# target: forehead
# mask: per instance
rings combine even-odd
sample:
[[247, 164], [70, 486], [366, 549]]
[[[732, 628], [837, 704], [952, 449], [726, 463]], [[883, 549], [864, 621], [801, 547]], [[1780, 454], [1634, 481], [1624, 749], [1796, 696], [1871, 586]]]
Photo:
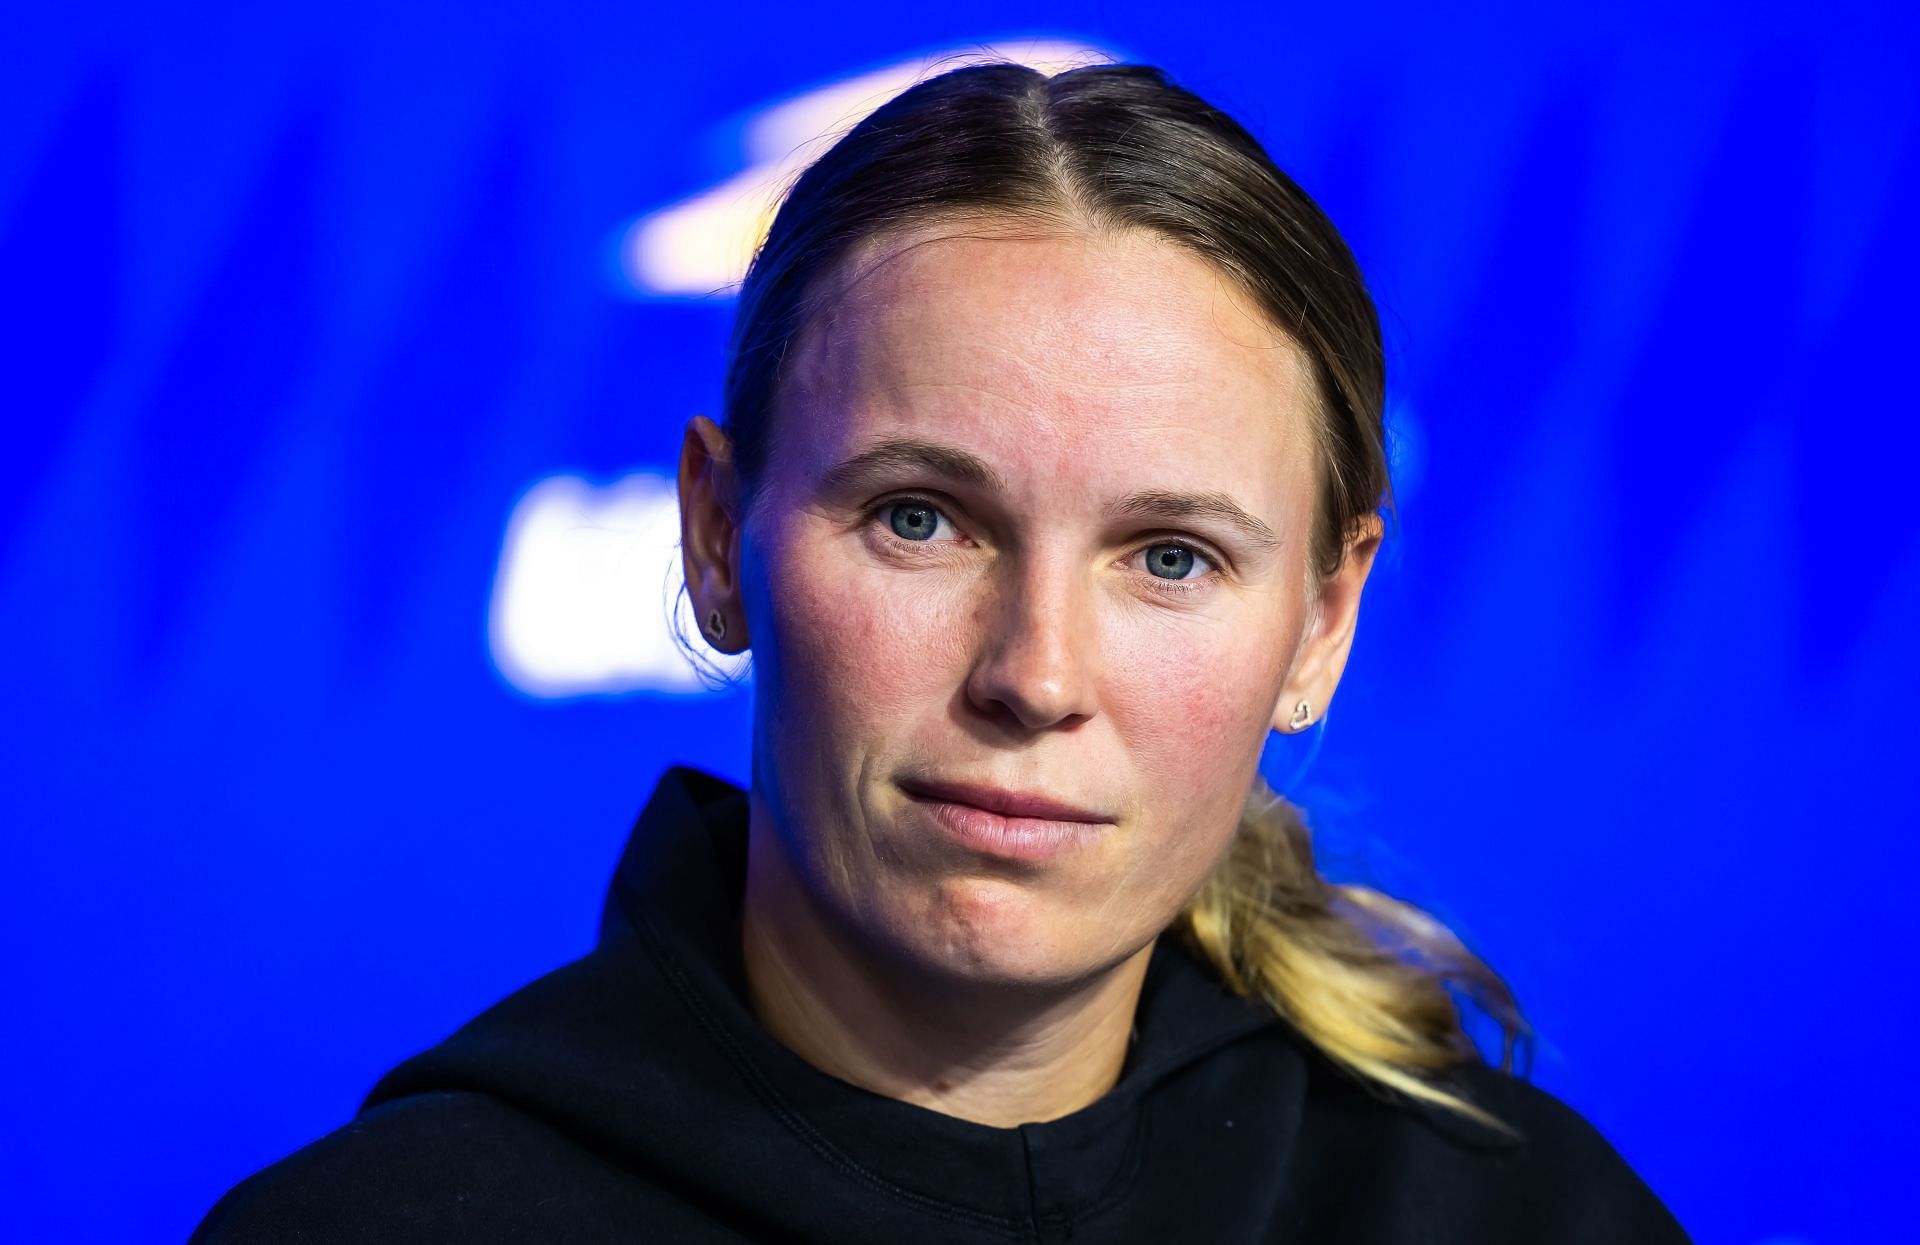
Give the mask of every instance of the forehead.
[[1007, 228], [946, 223], [862, 244], [824, 283], [782, 385], [784, 406], [807, 427], [802, 440], [824, 455], [887, 428], [1034, 448], [1103, 449], [1109, 459], [1136, 443], [1156, 447], [1177, 432], [1195, 453], [1229, 453], [1245, 463], [1250, 453], [1296, 466], [1311, 453], [1312, 381], [1302, 352], [1217, 268], [1183, 247], [1149, 233], [1010, 232]]

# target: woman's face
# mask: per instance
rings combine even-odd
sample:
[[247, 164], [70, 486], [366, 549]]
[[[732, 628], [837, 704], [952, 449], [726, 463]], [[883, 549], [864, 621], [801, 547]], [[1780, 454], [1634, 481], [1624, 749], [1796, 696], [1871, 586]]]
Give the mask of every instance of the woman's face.
[[1370, 551], [1318, 601], [1308, 599], [1308, 544], [1316, 484], [1305, 360], [1205, 262], [1155, 236], [968, 236], [952, 225], [870, 245], [851, 259], [787, 362], [770, 454], [726, 572], [754, 654], [756, 797], [799, 895], [834, 926], [924, 971], [978, 981], [1063, 984], [1111, 967], [1151, 943], [1203, 883], [1233, 834], [1266, 733], [1306, 697], [1319, 715], [1340, 672]]

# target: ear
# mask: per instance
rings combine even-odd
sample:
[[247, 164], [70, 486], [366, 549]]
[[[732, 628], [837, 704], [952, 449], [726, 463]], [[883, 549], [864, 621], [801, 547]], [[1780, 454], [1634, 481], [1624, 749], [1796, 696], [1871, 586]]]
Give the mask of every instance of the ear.
[[[697, 414], [687, 423], [678, 472], [683, 570], [694, 615], [707, 643], [719, 651], [736, 654], [751, 644], [739, 595], [739, 491], [729, 438], [710, 418]], [[708, 627], [708, 619], [717, 611], [725, 625], [724, 638], [717, 640]]]
[[[1286, 690], [1275, 709], [1272, 728], [1283, 733], [1295, 733], [1323, 717], [1344, 669], [1356, 629], [1361, 594], [1382, 540], [1382, 524], [1378, 514], [1369, 514], [1348, 541], [1342, 566], [1330, 577], [1321, 581], [1317, 599], [1310, 604], [1307, 618]], [[1305, 700], [1311, 716], [1300, 726], [1293, 725], [1298, 705]]]

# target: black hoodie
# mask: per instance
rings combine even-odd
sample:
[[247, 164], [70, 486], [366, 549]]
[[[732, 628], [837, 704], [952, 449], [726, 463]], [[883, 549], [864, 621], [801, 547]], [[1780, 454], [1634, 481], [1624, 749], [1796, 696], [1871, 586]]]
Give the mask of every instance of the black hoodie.
[[1118, 1083], [1100, 1100], [1064, 1118], [1003, 1129], [969, 1122], [869, 1092], [816, 1070], [769, 1035], [747, 1006], [738, 935], [748, 813], [743, 791], [703, 772], [671, 768], [645, 809], [617, 869], [594, 951], [521, 989], [378, 1081], [352, 1122], [238, 1184], [211, 1209], [192, 1242], [816, 1242], [826, 1245], [958, 1242], [1473, 1242], [1685, 1242], [1685, 1232], [1596, 1129], [1554, 1097], [1479, 1063], [1462, 1070], [1455, 1086], [1526, 1135], [1519, 1143], [1451, 1113], [1380, 1096], [1340, 1070], [1269, 1009], [1231, 994], [1170, 936], [1155, 944], [1137, 1010], [1137, 1039]]

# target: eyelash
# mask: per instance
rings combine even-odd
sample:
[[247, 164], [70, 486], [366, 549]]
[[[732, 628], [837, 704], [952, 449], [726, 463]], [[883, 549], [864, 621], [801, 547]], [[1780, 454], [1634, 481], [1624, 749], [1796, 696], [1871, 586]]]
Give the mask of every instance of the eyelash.
[[[1141, 572], [1155, 590], [1175, 595], [1185, 595], [1206, 588], [1209, 580], [1217, 578], [1224, 564], [1224, 560], [1203, 544], [1183, 536], [1151, 541], [1135, 550], [1136, 554], [1159, 545], [1172, 545], [1188, 550], [1208, 564], [1213, 573], [1185, 580], [1171, 580]], [[897, 546], [915, 546], [933, 542], [909, 541], [892, 532], [889, 525], [881, 522], [889, 509], [901, 505], [923, 506], [935, 511], [952, 524], [953, 520], [941, 503], [922, 495], [906, 494], [886, 497], [874, 503], [867, 512], [866, 522], [880, 525], [886, 538]]]

